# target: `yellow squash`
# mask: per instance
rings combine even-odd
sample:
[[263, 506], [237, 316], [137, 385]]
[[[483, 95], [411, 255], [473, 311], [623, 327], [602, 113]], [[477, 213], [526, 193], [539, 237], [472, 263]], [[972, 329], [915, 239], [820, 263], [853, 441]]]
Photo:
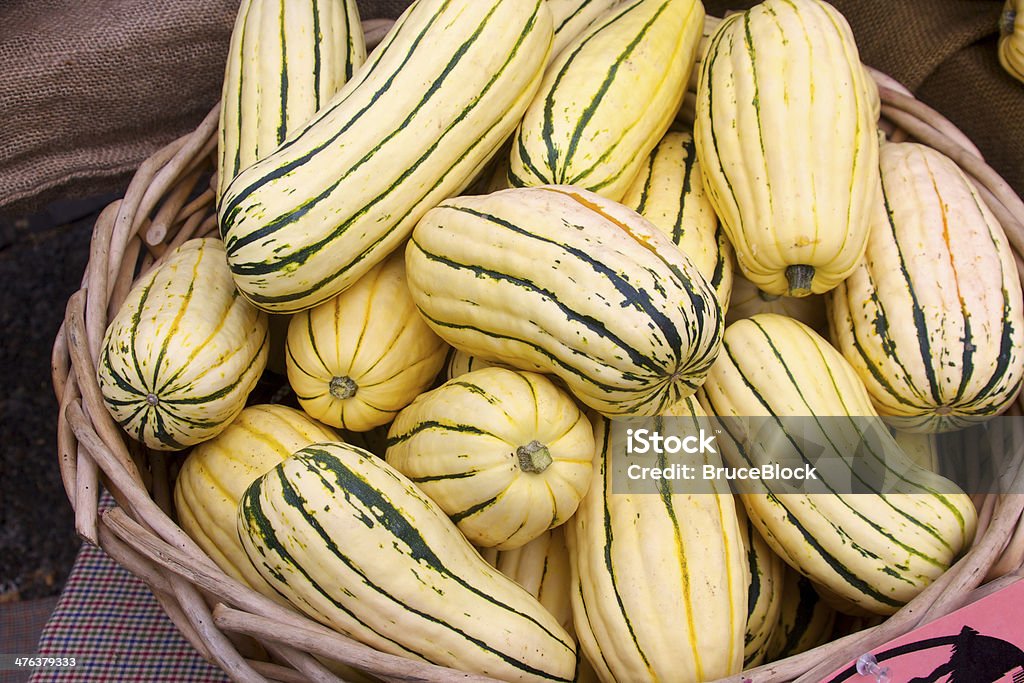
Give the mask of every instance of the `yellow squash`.
[[878, 189], [877, 128], [868, 84], [850, 28], [840, 13], [822, 0], [766, 0], [747, 11], [726, 17], [713, 35], [701, 69], [696, 106], [695, 137], [709, 195], [735, 249], [740, 270], [760, 289], [775, 295], [803, 296], [830, 290], [849, 275], [863, 255], [867, 238], [870, 207]]

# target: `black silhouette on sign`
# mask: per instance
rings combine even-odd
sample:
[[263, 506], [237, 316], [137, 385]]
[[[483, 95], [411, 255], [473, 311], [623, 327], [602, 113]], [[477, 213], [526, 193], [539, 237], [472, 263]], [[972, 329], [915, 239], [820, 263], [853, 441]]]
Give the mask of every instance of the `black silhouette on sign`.
[[[931, 638], [896, 647], [876, 654], [877, 661], [892, 660], [913, 652], [940, 647], [953, 646], [949, 659], [927, 675], [910, 679], [908, 683], [994, 683], [1011, 674], [1013, 683], [1024, 683], [1024, 651], [1012, 643], [996, 637], [983, 635], [966, 624], [958, 634]], [[857, 674], [855, 667], [851, 666], [832, 679], [831, 683], [853, 679]]]

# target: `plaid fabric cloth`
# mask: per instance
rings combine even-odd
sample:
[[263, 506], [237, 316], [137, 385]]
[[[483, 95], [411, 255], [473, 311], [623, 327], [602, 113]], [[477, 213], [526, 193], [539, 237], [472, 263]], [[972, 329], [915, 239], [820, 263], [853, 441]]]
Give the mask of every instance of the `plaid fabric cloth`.
[[220, 683], [230, 680], [221, 670], [203, 660], [178, 631], [144, 583], [107, 556], [102, 550], [85, 543], [80, 551], [60, 599], [40, 638], [37, 653], [45, 657], [76, 657], [76, 665], [74, 669], [35, 671], [28, 680], [34, 683], [53, 681], [94, 681], [98, 682], [129, 681], [192, 683]]
[[[35, 653], [42, 629], [57, 603], [57, 597], [9, 603], [0, 605], [0, 653], [30, 655]], [[29, 679], [31, 671], [0, 671], [0, 683], [22, 683]]]

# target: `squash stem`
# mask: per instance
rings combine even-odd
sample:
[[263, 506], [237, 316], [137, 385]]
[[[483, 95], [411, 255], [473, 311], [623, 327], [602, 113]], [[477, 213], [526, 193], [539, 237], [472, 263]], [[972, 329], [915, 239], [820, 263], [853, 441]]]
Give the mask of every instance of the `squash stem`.
[[812, 292], [811, 286], [815, 274], [815, 270], [813, 266], [801, 264], [787, 266], [785, 273], [789, 287], [789, 295], [796, 297], [809, 296]]
[[547, 447], [536, 440], [534, 440], [529, 443], [516, 449], [520, 469], [525, 472], [534, 473], [541, 473], [547, 469], [553, 461], [553, 459]]
[[344, 400], [353, 397], [356, 393], [358, 389], [358, 385], [348, 376], [332, 378], [329, 385], [329, 391], [332, 397], [340, 400]]
[[1009, 36], [1014, 33], [1016, 18], [1016, 12], [1014, 8], [1009, 7], [1001, 14], [1000, 25], [999, 24], [1001, 36]]

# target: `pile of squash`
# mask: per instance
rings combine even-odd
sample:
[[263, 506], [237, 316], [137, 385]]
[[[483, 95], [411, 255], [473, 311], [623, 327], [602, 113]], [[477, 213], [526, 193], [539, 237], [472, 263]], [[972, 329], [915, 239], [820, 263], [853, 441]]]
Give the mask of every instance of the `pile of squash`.
[[[793, 654], [891, 615], [949, 567], [972, 542], [977, 515], [969, 497], [927, 466], [933, 435], [978, 424], [1000, 413], [1015, 399], [1024, 376], [1024, 305], [1013, 255], [1002, 229], [958, 165], [931, 148], [880, 136], [878, 93], [841, 14], [821, 0], [770, 0], [721, 20], [707, 17], [699, 0], [416, 0], [368, 57], [354, 0], [243, 0], [233, 34], [223, 90], [216, 187], [220, 237], [190, 240], [140, 278], [106, 333], [97, 375], [108, 409], [129, 435], [154, 449], [184, 452], [173, 498], [180, 526], [232, 577], [380, 651], [511, 681], [701, 681]], [[887, 468], [901, 473], [905, 493], [779, 493], [768, 486], [735, 493], [724, 483], [697, 494], [659, 482], [655, 493], [613, 492], [613, 460], [629, 457], [613, 434], [619, 424], [700, 426], [710, 416], [850, 418], [850, 424], [886, 420]], [[742, 464], [773, 457], [772, 445], [726, 429], [714, 448], [684, 456], [695, 464]], [[286, 375], [294, 404], [245, 404], [264, 372]]]

